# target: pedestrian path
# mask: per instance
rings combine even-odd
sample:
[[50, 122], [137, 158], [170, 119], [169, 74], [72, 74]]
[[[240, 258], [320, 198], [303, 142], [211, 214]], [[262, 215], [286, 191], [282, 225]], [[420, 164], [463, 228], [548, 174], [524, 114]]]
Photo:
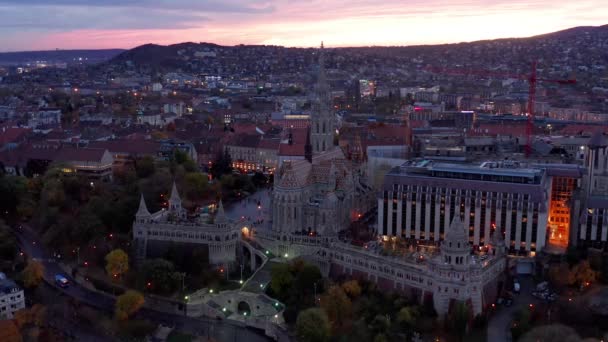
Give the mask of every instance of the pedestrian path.
[[270, 283], [271, 279], [271, 274], [272, 266], [278, 263], [275, 262], [270, 260], [264, 264], [261, 269], [258, 270], [247, 282], [243, 287], [242, 290], [243, 291], [255, 293], [263, 293], [267, 287]]

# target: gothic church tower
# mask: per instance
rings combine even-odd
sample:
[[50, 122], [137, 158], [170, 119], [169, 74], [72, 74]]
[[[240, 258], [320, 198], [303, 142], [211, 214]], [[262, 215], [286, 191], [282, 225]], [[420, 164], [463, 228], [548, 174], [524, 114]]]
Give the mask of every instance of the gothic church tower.
[[312, 150], [315, 155], [326, 151], [331, 151], [334, 147], [335, 120], [334, 115], [331, 109], [331, 101], [329, 87], [326, 79], [324, 61], [324, 48], [322, 43], [319, 52], [319, 71], [317, 83], [315, 87], [312, 103], [311, 124], [311, 140]]

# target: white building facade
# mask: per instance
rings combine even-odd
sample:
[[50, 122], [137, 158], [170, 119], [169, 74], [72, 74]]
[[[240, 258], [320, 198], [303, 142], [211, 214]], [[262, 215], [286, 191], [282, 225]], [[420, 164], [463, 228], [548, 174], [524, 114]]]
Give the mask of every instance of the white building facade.
[[23, 290], [13, 281], [10, 279], [8, 279], [4, 273], [0, 272], [0, 320], [8, 319], [12, 319], [14, 317], [14, 313], [19, 310], [25, 308], [25, 298]]
[[148, 255], [150, 242], [159, 242], [191, 244], [204, 246], [208, 247], [209, 260], [210, 264], [219, 265], [228, 265], [235, 262], [237, 257], [237, 248], [240, 238], [242, 225], [226, 218], [221, 200], [213, 223], [209, 223], [203, 218], [188, 218], [181, 202], [177, 189], [174, 183], [169, 202], [169, 208], [152, 214], [148, 210], [142, 195], [139, 209], [136, 215], [133, 227], [133, 238], [135, 242], [137, 261], [142, 262]]

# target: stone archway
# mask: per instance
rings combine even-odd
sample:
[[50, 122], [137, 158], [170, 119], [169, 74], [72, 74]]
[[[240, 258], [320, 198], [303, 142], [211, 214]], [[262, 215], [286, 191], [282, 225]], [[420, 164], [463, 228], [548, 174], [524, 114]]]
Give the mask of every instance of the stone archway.
[[251, 316], [251, 312], [252, 313], [251, 307], [248, 302], [244, 301], [239, 301], [237, 305], [237, 311], [239, 315]]

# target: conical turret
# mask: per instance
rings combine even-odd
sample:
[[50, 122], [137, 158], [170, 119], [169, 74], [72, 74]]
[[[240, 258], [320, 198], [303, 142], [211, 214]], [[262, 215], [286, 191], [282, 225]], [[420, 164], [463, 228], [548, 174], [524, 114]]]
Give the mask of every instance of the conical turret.
[[448, 229], [445, 234], [445, 242], [450, 242], [457, 243], [459, 242], [468, 244], [468, 237], [465, 230], [464, 225], [461, 220], [460, 215], [456, 214], [453, 219]]
[[221, 228], [225, 226], [228, 221], [223, 207], [223, 203], [221, 199], [220, 200], [218, 204], [218, 208], [215, 216], [215, 220], [214, 220], [216, 225]]
[[151, 215], [147, 208], [143, 194], [141, 194], [139, 206], [136, 216], [137, 218], [141, 218], [150, 217]]
[[460, 214], [456, 214], [445, 233], [445, 238], [440, 247], [443, 262], [457, 267], [463, 267], [469, 264], [470, 246], [468, 237], [468, 233], [465, 229], [464, 225], [460, 218]]
[[181, 204], [181, 199], [177, 189], [175, 181], [174, 180], [171, 193], [169, 202], [180, 202]]
[[180, 217], [184, 215], [181, 199], [177, 189], [175, 181], [174, 181], [169, 202], [169, 211], [174, 214]]

